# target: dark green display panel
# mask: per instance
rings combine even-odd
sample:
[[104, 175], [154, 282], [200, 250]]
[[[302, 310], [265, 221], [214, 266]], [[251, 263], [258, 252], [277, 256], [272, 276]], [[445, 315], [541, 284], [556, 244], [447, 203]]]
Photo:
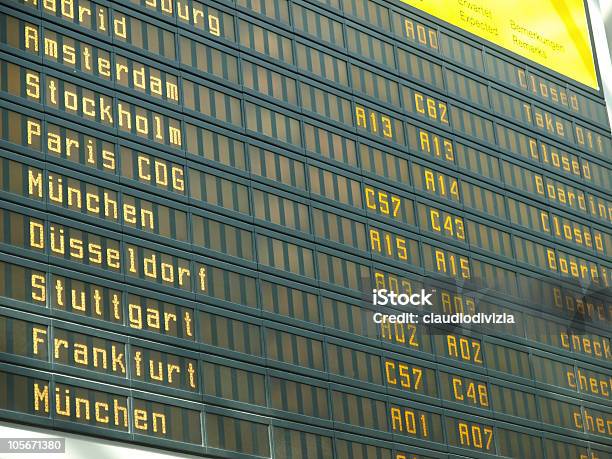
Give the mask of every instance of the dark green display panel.
[[[401, 459], [433, 458], [602, 459], [612, 457], [612, 262], [612, 140], [602, 93], [581, 86], [396, 2], [372, 0], [238, 0], [234, 1], [156, 0], [102, 1], [74, 0], [4, 0], [0, 5], [0, 419], [218, 457]], [[516, 323], [448, 328], [426, 325], [377, 325], [374, 312], [399, 312], [371, 305], [372, 287], [403, 293], [433, 291], [434, 312], [513, 315]]]

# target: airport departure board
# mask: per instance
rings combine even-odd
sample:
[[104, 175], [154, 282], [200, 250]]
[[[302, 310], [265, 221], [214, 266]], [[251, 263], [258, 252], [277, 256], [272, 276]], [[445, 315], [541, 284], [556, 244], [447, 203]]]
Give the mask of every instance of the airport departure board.
[[[565, 42], [518, 19], [509, 33], [518, 49], [579, 52], [580, 63], [566, 57], [550, 67], [482, 34], [473, 35], [441, 13], [465, 15], [470, 26], [485, 28], [488, 1], [458, 0], [436, 10], [433, 2], [364, 0], [3, 0], [0, 4], [0, 419], [4, 420], [212, 457], [299, 459], [456, 459], [460, 458], [601, 459], [612, 458], [612, 144], [600, 76], [595, 72], [587, 19], [575, 14], [576, 1], [543, 2], [563, 19]], [[422, 315], [489, 317], [492, 323], [378, 323], [376, 316], [414, 312]], [[430, 292], [432, 307], [385, 306], [372, 302], [373, 289], [411, 295]], [[514, 14], [537, 17], [539, 2], [517, 1]]]

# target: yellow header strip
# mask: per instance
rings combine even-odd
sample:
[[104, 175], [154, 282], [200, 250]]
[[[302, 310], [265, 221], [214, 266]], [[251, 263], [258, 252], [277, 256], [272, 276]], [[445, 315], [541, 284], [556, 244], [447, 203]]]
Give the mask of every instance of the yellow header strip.
[[511, 51], [592, 88], [598, 89], [598, 85], [590, 39], [584, 0], [401, 0], [404, 2], [458, 27]]

